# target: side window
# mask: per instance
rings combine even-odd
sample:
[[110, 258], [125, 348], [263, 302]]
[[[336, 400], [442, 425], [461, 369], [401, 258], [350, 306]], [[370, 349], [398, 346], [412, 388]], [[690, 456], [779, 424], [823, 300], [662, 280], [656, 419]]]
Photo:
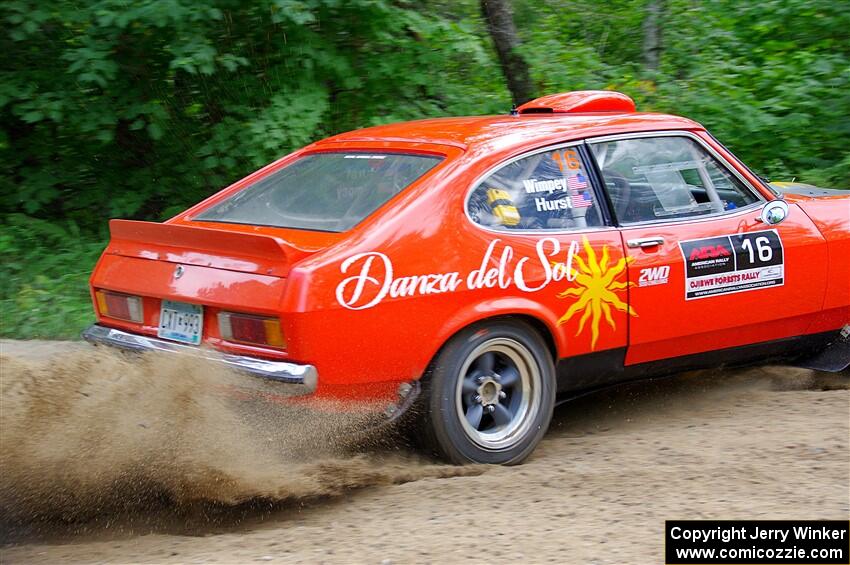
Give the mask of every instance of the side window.
[[591, 147], [601, 171], [617, 217], [622, 224], [712, 214], [743, 207], [758, 201], [758, 197], [693, 139], [685, 137], [666, 136], [653, 138], [641, 138], [594, 143]]
[[602, 225], [601, 214], [585, 168], [575, 148], [566, 147], [537, 153], [509, 163], [487, 177], [474, 188], [467, 203], [467, 211], [473, 221], [483, 226], [511, 231], [522, 230], [561, 230]]

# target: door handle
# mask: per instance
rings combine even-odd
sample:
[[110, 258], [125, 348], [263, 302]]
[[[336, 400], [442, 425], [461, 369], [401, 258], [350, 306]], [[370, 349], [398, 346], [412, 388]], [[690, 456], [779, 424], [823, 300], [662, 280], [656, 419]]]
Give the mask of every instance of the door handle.
[[643, 248], [657, 246], [661, 245], [665, 242], [663, 237], [655, 236], [657, 237], [649, 237], [645, 238], [631, 239], [627, 241], [627, 246], [630, 248]]

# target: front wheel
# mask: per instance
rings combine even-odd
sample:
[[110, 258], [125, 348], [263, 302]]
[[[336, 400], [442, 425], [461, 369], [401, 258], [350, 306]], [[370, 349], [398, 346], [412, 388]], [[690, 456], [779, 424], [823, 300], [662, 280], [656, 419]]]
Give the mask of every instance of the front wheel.
[[499, 321], [472, 327], [455, 336], [443, 349], [435, 360], [425, 383], [425, 432], [435, 450], [453, 463], [518, 464], [528, 456], [543, 437], [552, 417], [555, 395], [555, 381], [552, 357], [539, 334], [530, 325], [517, 321]]

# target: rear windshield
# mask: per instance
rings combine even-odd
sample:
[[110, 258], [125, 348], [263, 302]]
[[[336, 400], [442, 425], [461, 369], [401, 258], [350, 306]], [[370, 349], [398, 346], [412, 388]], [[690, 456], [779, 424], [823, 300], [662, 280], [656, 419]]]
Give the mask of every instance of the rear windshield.
[[197, 215], [194, 220], [280, 227], [322, 231], [341, 232], [353, 227], [440, 162], [441, 157], [393, 153], [337, 152], [307, 155], [247, 187], [232, 196]]

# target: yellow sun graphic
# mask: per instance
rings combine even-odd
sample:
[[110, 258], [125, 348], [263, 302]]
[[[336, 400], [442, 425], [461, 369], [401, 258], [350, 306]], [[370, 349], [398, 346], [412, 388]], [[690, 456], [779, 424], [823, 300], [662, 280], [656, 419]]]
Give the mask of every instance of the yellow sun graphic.
[[631, 282], [619, 282], [615, 280], [624, 272], [628, 264], [633, 261], [633, 257], [622, 257], [614, 265], [609, 267], [609, 253], [607, 245], [603, 247], [601, 260], [597, 260], [596, 253], [585, 236], [582, 241], [587, 260], [583, 260], [579, 253], [575, 255], [574, 260], [580, 269], [572, 269], [571, 275], [579, 286], [571, 288], [557, 295], [559, 298], [578, 297], [558, 321], [559, 325], [565, 324], [576, 314], [583, 310], [576, 336], [582, 333], [588, 319], [592, 317], [590, 326], [591, 330], [591, 350], [595, 349], [599, 334], [599, 325], [603, 315], [612, 329], [617, 329], [612, 316], [611, 307], [635, 317], [637, 315], [633, 308], [619, 298], [615, 293], [635, 285]]

